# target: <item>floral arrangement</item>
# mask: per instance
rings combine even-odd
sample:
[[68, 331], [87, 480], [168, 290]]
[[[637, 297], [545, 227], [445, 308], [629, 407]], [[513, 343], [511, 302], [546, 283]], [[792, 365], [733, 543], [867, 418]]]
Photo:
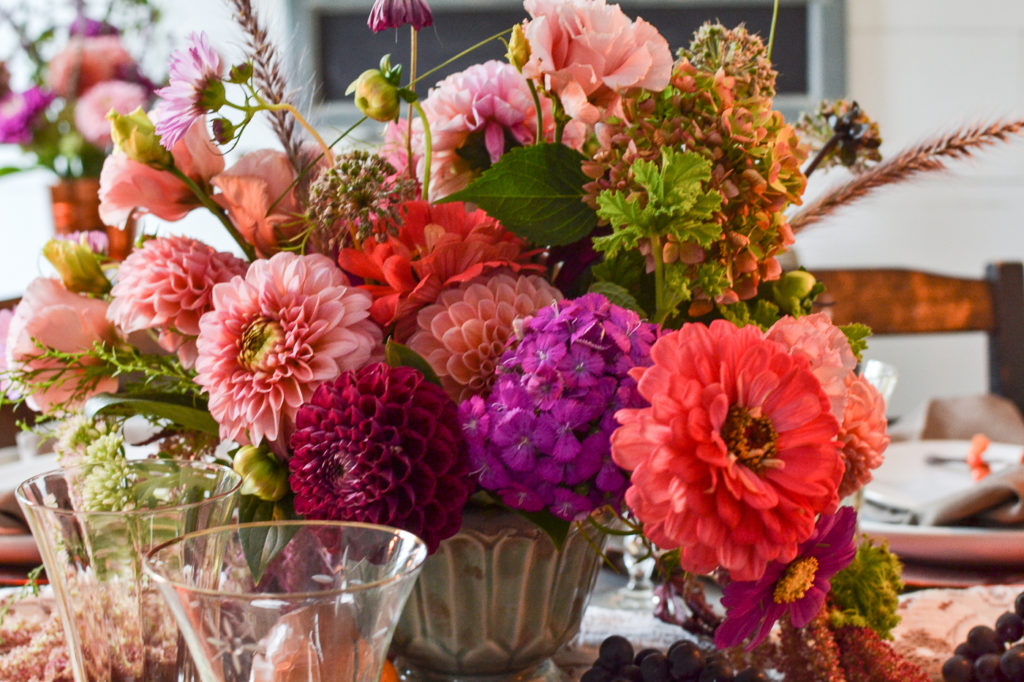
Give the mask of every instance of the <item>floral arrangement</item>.
[[[56, 3], [50, 16], [40, 17], [38, 3], [7, 3], [0, 11], [0, 25], [16, 48], [11, 53], [0, 55], [0, 143], [16, 144], [34, 157], [34, 163], [26, 168], [45, 167], [62, 178], [98, 177], [105, 157], [113, 145], [107, 112], [127, 113], [152, 102], [155, 85], [143, 72], [121, 37], [125, 34], [144, 38], [160, 15], [146, 0], [110, 0], [102, 5], [76, 2]], [[0, 172], [8, 173], [24, 169], [19, 166], [8, 166]], [[110, 22], [113, 16], [123, 22], [119, 27]]]
[[[811, 641], [806, 658], [784, 646], [774, 665], [825, 670], [838, 681], [861, 652], [885, 650], [898, 588], [899, 566], [887, 551], [855, 538], [855, 514], [839, 502], [869, 481], [888, 443], [883, 400], [855, 370], [867, 329], [837, 327], [812, 304], [823, 288], [805, 271], [783, 272], [777, 260], [795, 241], [789, 209], [800, 203], [810, 169], [835, 161], [870, 174], [879, 168], [877, 128], [850, 102], [826, 106], [797, 130], [775, 108], [770, 47], [744, 29], [708, 24], [674, 57], [655, 27], [599, 0], [524, 0], [527, 18], [504, 35], [510, 60], [471, 65], [420, 95], [387, 58], [352, 84], [353, 99], [368, 117], [389, 122], [380, 148], [368, 150], [327, 143], [289, 101], [278, 59], [249, 0], [230, 0], [247, 38], [247, 56], [233, 64], [200, 33], [172, 55], [169, 82], [152, 110], [109, 114], [114, 147], [101, 172], [101, 214], [114, 225], [143, 212], [171, 221], [203, 208], [235, 238], [238, 253], [223, 253], [194, 238], [149, 234], [118, 267], [109, 270], [86, 242], [63, 242], [53, 262], [59, 276], [34, 280], [13, 315], [1, 319], [8, 396], [63, 421], [62, 448], [86, 459], [123, 456], [123, 439], [104, 438], [82, 445], [83, 414], [104, 433], [129, 415], [144, 415], [155, 425], [154, 447], [165, 456], [229, 457], [245, 479], [244, 519], [291, 514], [392, 524], [420, 534], [432, 548], [457, 531], [466, 505], [504, 504], [539, 520], [555, 539], [597, 510], [611, 508], [660, 550], [677, 577], [715, 572], [725, 586], [725, 621], [703, 608], [688, 579], [668, 578], [661, 614], [712, 635], [720, 648], [764, 650], [776, 621], [790, 641]], [[892, 181], [1018, 131], [1014, 121], [916, 150], [918, 163], [889, 170]], [[372, 30], [430, 25], [430, 10], [422, 0], [378, 0], [369, 18]], [[226, 155], [256, 115], [270, 115], [283, 148], [250, 151], [227, 165]]]

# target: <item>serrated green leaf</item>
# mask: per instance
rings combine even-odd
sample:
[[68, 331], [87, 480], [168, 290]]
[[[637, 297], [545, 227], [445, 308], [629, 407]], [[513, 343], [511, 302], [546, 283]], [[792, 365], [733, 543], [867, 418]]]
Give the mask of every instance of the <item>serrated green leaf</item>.
[[590, 286], [589, 291], [594, 293], [598, 293], [606, 297], [610, 302], [623, 308], [635, 311], [646, 319], [647, 314], [634, 297], [627, 289], [613, 282], [605, 281], [596, 281]]
[[560, 144], [542, 143], [509, 150], [493, 165], [466, 188], [441, 200], [471, 202], [519, 236], [536, 245], [557, 246], [573, 243], [589, 235], [597, 225], [596, 213], [582, 202], [584, 184], [589, 180], [580, 167], [584, 158], [579, 152]]
[[851, 349], [859, 362], [861, 358], [863, 351], [867, 349], [867, 339], [873, 334], [869, 326], [859, 323], [854, 323], [846, 325], [840, 326], [840, 330], [846, 335], [851, 347]]
[[168, 420], [186, 429], [216, 435], [220, 432], [218, 424], [206, 409], [198, 408], [187, 402], [180, 396], [173, 394], [141, 394], [125, 395], [102, 393], [91, 398], [86, 402], [84, 411], [88, 418], [101, 414], [126, 416], [141, 415]]
[[410, 348], [390, 339], [385, 345], [385, 359], [388, 365], [395, 367], [403, 366], [412, 368], [421, 372], [427, 380], [439, 386], [442, 385], [440, 379], [427, 360]]

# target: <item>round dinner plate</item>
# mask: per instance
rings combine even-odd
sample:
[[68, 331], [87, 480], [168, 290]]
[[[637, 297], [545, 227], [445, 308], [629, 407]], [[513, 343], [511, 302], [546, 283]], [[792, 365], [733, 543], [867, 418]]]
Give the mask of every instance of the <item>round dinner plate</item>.
[[[865, 489], [865, 495], [900, 506], [931, 502], [974, 484], [966, 460], [971, 443], [965, 440], [924, 440], [891, 443], [886, 451], [884, 463], [874, 472], [874, 479]], [[1002, 565], [1024, 562], [1024, 528], [989, 528], [922, 526], [873, 521], [862, 517], [859, 523], [860, 530], [873, 537], [888, 541], [890, 549], [899, 556], [909, 559], [949, 564], [987, 564]], [[1024, 446], [992, 442], [985, 451], [984, 458], [994, 472], [1021, 463]], [[952, 460], [944, 463], [929, 463], [928, 459], [936, 456]]]

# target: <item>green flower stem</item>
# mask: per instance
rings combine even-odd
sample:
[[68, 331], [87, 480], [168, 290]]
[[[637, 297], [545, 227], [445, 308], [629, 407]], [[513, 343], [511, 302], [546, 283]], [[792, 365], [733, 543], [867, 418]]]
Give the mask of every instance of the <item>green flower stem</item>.
[[286, 102], [274, 104], [265, 101], [257, 95], [257, 99], [260, 104], [260, 108], [270, 111], [286, 111], [292, 115], [299, 123], [304, 128], [308, 131], [321, 148], [326, 159], [333, 165], [333, 154], [330, 148], [315, 129], [300, 113], [294, 106]]
[[424, 158], [425, 164], [424, 177], [422, 183], [422, 196], [423, 200], [428, 200], [430, 175], [431, 175], [432, 138], [428, 119], [418, 100], [411, 103], [423, 122], [424, 142]]
[[451, 63], [472, 52], [491, 41], [501, 38], [512, 31], [514, 27], [511, 27], [482, 40], [469, 47], [450, 58], [442, 62], [413, 80], [411, 80], [407, 87], [412, 88], [417, 82], [442, 69]]
[[234, 226], [220, 205], [193, 180], [176, 168], [172, 168], [171, 172], [186, 185], [207, 209], [217, 217], [241, 249], [250, 262], [256, 258], [254, 248], [241, 235]]
[[[413, 131], [412, 127], [414, 106], [410, 103], [408, 108], [407, 121], [407, 136], [406, 141], [407, 161], [408, 171], [411, 179], [415, 180], [415, 165], [413, 161], [412, 138]], [[416, 82], [418, 59], [418, 32], [414, 27], [410, 26], [411, 36], [410, 77], [411, 81], [409, 87], [409, 91], [414, 91], [414, 83]]]
[[537, 129], [536, 136], [536, 143], [539, 144], [543, 141], [543, 114], [540, 99], [535, 85], [532, 79], [526, 79], [526, 82], [530, 91], [535, 105], [536, 113], [536, 125]]
[[660, 238], [657, 234], [652, 234], [649, 239], [655, 266], [655, 313], [654, 322], [658, 324], [663, 324], [671, 311], [665, 309], [665, 283], [664, 264], [662, 258], [662, 246]]
[[768, 44], [766, 53], [766, 57], [769, 61], [771, 60], [772, 50], [774, 42], [779, 5], [779, 0], [775, 0], [773, 8], [772, 19]]

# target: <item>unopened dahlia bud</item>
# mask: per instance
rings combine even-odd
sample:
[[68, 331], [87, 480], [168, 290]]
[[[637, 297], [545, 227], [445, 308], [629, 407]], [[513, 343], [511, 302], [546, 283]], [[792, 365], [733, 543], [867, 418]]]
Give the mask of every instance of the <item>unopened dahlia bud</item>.
[[233, 460], [233, 469], [244, 478], [240, 491], [244, 495], [254, 495], [264, 501], [278, 501], [289, 491], [287, 465], [279, 461], [273, 453], [262, 447], [247, 445], [238, 449]]
[[510, 38], [506, 55], [510, 64], [516, 67], [517, 70], [521, 72], [524, 65], [529, 61], [530, 55], [530, 45], [525, 35], [521, 24], [517, 24], [514, 28]]
[[346, 94], [355, 93], [355, 104], [368, 117], [378, 121], [390, 121], [396, 119], [400, 110], [400, 100], [398, 87], [389, 80], [380, 69], [370, 69], [365, 71], [347, 89]]

